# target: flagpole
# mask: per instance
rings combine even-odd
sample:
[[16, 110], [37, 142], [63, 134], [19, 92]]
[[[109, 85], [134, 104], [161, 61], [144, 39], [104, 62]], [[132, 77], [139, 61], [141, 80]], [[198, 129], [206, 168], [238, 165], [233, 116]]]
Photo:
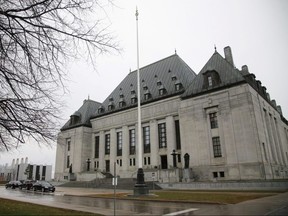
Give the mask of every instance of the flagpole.
[[140, 80], [139, 61], [139, 45], [138, 26], [138, 15], [139, 15], [137, 7], [136, 8], [136, 27], [137, 45], [137, 86], [138, 110], [138, 168], [142, 168], [143, 164], [142, 157], [143, 154], [142, 149], [142, 138], [141, 140], [142, 135], [141, 118], [141, 103], [140, 84]]
[[149, 194], [149, 190], [145, 183], [144, 172], [142, 167], [143, 165], [143, 152], [142, 147], [143, 149], [142, 142], [142, 135], [141, 116], [141, 103], [140, 84], [140, 79], [139, 60], [139, 49], [138, 30], [138, 15], [139, 15], [137, 7], [136, 8], [136, 25], [137, 45], [137, 94], [138, 110], [137, 108], [138, 114], [138, 148], [137, 146], [138, 152], [138, 164], [137, 179], [136, 183], [134, 187], [134, 196], [138, 196], [145, 195]]

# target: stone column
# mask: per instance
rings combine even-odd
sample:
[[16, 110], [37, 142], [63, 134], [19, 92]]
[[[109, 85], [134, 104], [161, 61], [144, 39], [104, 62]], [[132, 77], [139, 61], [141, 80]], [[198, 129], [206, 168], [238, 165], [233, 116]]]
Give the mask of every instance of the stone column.
[[123, 139], [122, 148], [122, 170], [126, 172], [128, 170], [129, 166], [129, 130], [127, 126], [124, 126], [122, 132]]
[[111, 129], [110, 132], [110, 173], [113, 174], [113, 172], [114, 164], [117, 153], [117, 142], [116, 131], [115, 129]]
[[105, 136], [104, 131], [100, 131], [99, 136], [99, 140], [100, 138], [99, 143], [99, 168], [101, 171], [105, 170], [105, 158], [104, 160], [105, 152]]
[[152, 120], [150, 123], [150, 139], [151, 157], [151, 163], [152, 167], [158, 166], [160, 165], [159, 156], [159, 149], [158, 132], [158, 127], [157, 122], [156, 120]]
[[166, 117], [166, 128], [167, 146], [167, 152], [168, 168], [173, 167], [173, 158], [171, 154], [174, 151], [172, 150], [176, 150], [176, 137], [175, 128], [175, 124], [173, 116], [170, 116]]

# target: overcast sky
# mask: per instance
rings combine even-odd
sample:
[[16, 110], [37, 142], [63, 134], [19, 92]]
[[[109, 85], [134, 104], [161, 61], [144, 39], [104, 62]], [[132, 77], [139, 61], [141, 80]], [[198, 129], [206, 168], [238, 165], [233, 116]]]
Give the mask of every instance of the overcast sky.
[[[110, 25], [109, 29], [117, 38], [123, 51], [119, 54], [110, 54], [95, 56], [95, 62], [97, 66], [97, 71], [82, 60], [69, 64], [69, 71], [71, 82], [67, 83], [70, 93], [64, 99], [67, 107], [63, 110], [63, 118], [67, 120], [82, 104], [84, 99], [90, 98], [101, 103], [125, 77], [130, 69], [135, 71], [137, 66], [136, 51], [136, 29], [135, 10], [138, 5], [139, 20], [140, 67], [144, 66], [174, 54], [176, 49], [178, 55], [198, 74], [214, 52], [214, 44], [218, 52], [224, 57], [223, 49], [226, 45], [231, 47], [235, 66], [240, 70], [242, 65], [248, 65], [249, 71], [256, 75], [256, 79], [260, 80], [270, 94], [271, 99], [275, 99], [278, 105], [281, 105], [284, 116], [288, 119], [288, 71], [287, 67], [288, 59], [288, 0], [282, 0], [146, 0], [114, 0], [115, 7], [110, 5], [106, 8], [106, 22]], [[13, 158], [28, 157], [30, 163], [52, 164], [54, 170], [56, 147], [50, 148], [33, 146], [31, 144], [9, 153], [0, 153], [0, 164], [11, 163]]]

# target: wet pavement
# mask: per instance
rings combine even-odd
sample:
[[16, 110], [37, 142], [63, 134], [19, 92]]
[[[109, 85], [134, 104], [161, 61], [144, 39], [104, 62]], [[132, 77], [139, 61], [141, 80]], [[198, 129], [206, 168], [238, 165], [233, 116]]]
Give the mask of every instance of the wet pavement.
[[[124, 200], [115, 200], [115, 213], [114, 210], [114, 199], [96, 198], [88, 197], [91, 195], [107, 193], [113, 193], [113, 190], [90, 189], [88, 188], [65, 188], [57, 187], [56, 192], [54, 193], [44, 193], [38, 192], [7, 189], [0, 187], [0, 197], [44, 205], [55, 207], [91, 212], [106, 215], [133, 215], [288, 215], [288, 192], [279, 194], [277, 195], [243, 202], [238, 204], [224, 205], [212, 204], [167, 202]], [[132, 191], [117, 190], [117, 193], [124, 192], [132, 193]]]

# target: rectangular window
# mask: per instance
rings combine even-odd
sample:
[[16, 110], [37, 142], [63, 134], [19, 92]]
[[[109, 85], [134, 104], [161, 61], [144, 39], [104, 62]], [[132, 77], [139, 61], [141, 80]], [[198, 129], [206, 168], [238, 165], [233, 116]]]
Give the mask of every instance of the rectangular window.
[[122, 156], [122, 132], [117, 132], [117, 156]]
[[211, 87], [212, 87], [213, 83], [212, 82], [212, 77], [210, 76], [208, 76], [208, 86]]
[[152, 164], [151, 163], [150, 157], [148, 157], [148, 165]]
[[209, 116], [210, 121], [211, 129], [218, 128], [217, 113], [216, 112], [214, 113], [210, 113]]
[[129, 129], [129, 149], [130, 155], [134, 155], [135, 153], [136, 138], [135, 129], [131, 129], [130, 131]]
[[179, 150], [181, 149], [181, 144], [180, 129], [179, 120], [176, 120], [175, 122], [175, 126], [176, 140], [176, 149]]
[[147, 160], [145, 156], [144, 158], [144, 165], [148, 164], [147, 163]]
[[213, 150], [214, 155], [215, 159], [217, 157], [222, 157], [221, 148], [220, 142], [220, 138], [218, 137], [214, 137], [212, 138]]
[[106, 134], [105, 137], [105, 155], [109, 155], [110, 153], [110, 134]]
[[66, 168], [69, 168], [70, 166], [70, 156], [67, 156], [66, 163]]
[[95, 147], [94, 154], [94, 158], [99, 158], [99, 149], [100, 137], [99, 136], [95, 136]]
[[220, 176], [221, 177], [225, 177], [225, 173], [222, 171], [219, 172]]
[[70, 151], [71, 147], [71, 140], [69, 140], [71, 139], [67, 140], [67, 151]]
[[144, 153], [150, 153], [150, 127], [148, 126], [144, 127], [143, 128], [143, 139], [144, 149]]
[[216, 178], [218, 177], [218, 172], [213, 172], [213, 177]]
[[158, 128], [159, 144], [159, 148], [166, 148], [167, 146], [166, 131], [166, 123], [160, 123], [162, 124], [158, 124]]

